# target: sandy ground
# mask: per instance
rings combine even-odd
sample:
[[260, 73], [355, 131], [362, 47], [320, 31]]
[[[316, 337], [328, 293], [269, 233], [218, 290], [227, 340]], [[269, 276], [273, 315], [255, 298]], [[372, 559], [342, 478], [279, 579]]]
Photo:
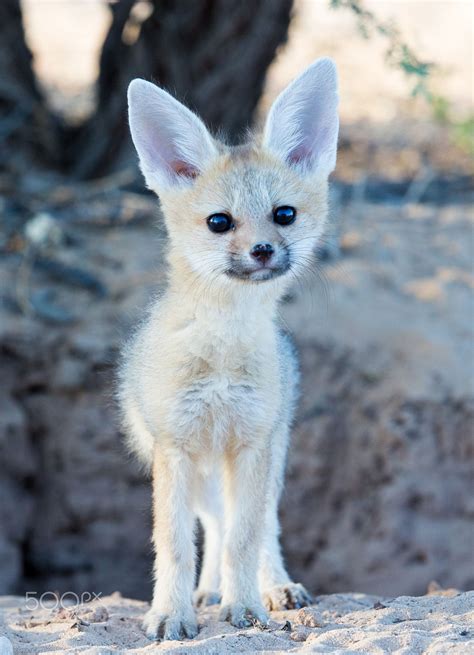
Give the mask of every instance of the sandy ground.
[[86, 653], [90, 655], [105, 655], [111, 653], [149, 653], [153, 652], [207, 654], [248, 653], [262, 652], [273, 653], [287, 652], [306, 653], [352, 653], [413, 655], [422, 654], [452, 654], [467, 655], [474, 652], [474, 592], [461, 593], [455, 590], [436, 590], [427, 596], [386, 599], [360, 594], [337, 594], [318, 597], [314, 606], [300, 610], [273, 612], [268, 628], [237, 629], [216, 619], [217, 608], [210, 608], [199, 613], [200, 633], [194, 641], [151, 643], [142, 632], [140, 624], [148, 605], [140, 601], [124, 599], [118, 593], [73, 608], [29, 610], [25, 608], [25, 599], [17, 597], [3, 597], [0, 601], [0, 649], [0, 655], [10, 655], [12, 646], [16, 655], [26, 655], [56, 653]]

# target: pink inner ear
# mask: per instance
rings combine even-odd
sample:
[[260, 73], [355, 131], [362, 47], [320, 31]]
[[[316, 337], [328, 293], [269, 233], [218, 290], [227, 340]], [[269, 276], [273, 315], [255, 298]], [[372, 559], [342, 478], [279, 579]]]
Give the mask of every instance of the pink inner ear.
[[303, 162], [307, 162], [311, 157], [311, 153], [307, 148], [302, 145], [293, 150], [290, 154], [288, 158], [289, 163], [298, 165]]
[[197, 169], [186, 162], [182, 161], [175, 161], [171, 163], [171, 167], [175, 174], [179, 176], [188, 178], [193, 179], [197, 177], [199, 172]]

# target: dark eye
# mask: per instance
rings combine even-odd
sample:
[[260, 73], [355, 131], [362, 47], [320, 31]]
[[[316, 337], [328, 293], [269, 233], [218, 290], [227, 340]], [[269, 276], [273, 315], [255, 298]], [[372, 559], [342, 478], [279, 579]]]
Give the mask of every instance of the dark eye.
[[207, 224], [209, 228], [212, 232], [219, 233], [227, 232], [229, 230], [233, 227], [232, 219], [230, 215], [223, 213], [217, 213], [210, 215], [207, 219]]
[[274, 222], [280, 225], [285, 226], [292, 224], [296, 218], [296, 209], [290, 206], [281, 206], [274, 209], [273, 214]]

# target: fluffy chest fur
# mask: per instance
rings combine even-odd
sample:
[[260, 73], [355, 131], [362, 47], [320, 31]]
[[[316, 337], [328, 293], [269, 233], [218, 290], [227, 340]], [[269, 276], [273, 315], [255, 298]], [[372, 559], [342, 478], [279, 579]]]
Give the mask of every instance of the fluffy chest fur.
[[186, 315], [186, 311], [176, 312], [176, 305], [169, 314], [166, 304], [153, 316], [137, 340], [134, 356], [134, 369], [141, 372], [136, 379], [137, 386], [135, 398], [149, 430], [159, 439], [173, 442], [191, 451], [220, 451], [231, 442], [237, 444], [250, 443], [267, 435], [276, 421], [281, 403], [281, 374], [279, 365], [277, 329], [272, 319], [254, 314], [251, 319], [248, 312], [237, 316], [233, 313], [207, 310]]

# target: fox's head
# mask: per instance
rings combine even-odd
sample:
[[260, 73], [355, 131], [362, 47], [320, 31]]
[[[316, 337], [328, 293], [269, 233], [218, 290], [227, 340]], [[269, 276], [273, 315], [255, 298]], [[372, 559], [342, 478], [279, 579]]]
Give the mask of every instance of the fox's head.
[[311, 265], [313, 253], [324, 228], [327, 212], [327, 178], [335, 166], [338, 131], [338, 113], [337, 77], [334, 63], [329, 59], [319, 59], [308, 68], [279, 95], [271, 108], [262, 134], [245, 145], [230, 147], [214, 139], [199, 118], [165, 91], [148, 82], [136, 78], [130, 85], [128, 95], [131, 134], [140, 159], [140, 165], [148, 186], [159, 195], [170, 239], [171, 257], [199, 276], [228, 284], [255, 283], [298, 274]]

